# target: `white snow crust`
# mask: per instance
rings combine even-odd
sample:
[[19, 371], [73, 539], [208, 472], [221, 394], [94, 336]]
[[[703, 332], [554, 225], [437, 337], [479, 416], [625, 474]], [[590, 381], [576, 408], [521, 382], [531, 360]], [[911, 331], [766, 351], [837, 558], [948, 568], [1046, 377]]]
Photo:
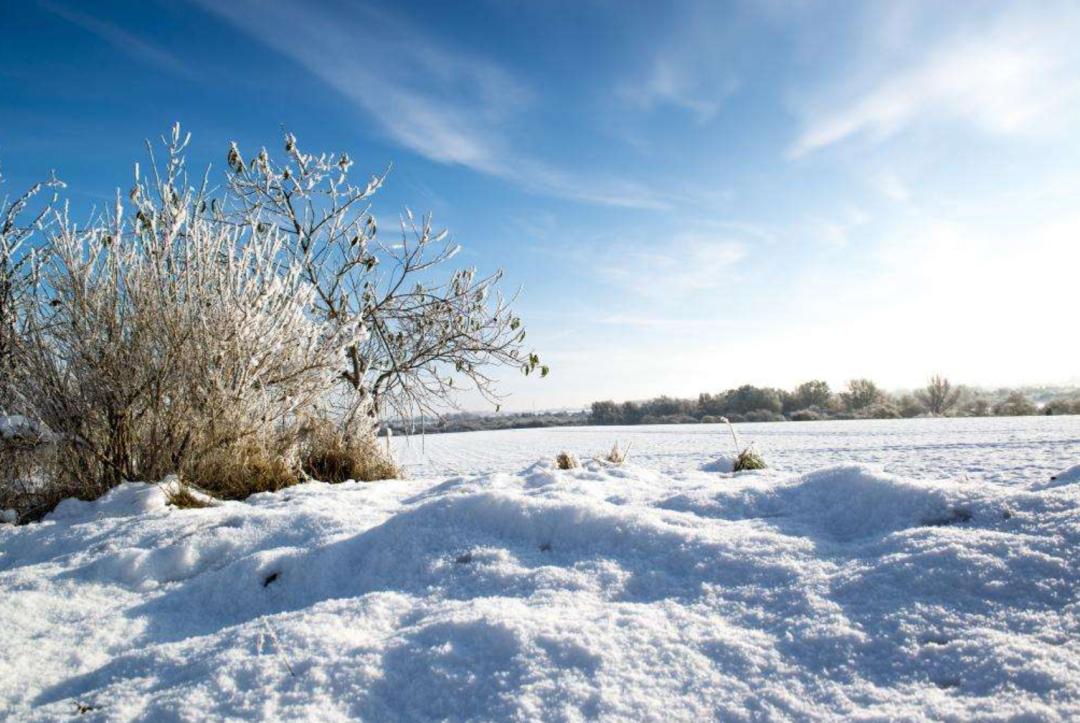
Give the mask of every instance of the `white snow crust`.
[[592, 461], [565, 472], [540, 461], [517, 469], [376, 483], [310, 484], [199, 510], [169, 508], [159, 485], [125, 484], [96, 502], [66, 501], [40, 524], [0, 527], [0, 719], [53, 720], [82, 712], [82, 720], [266, 719], [285, 720], [682, 720], [987, 719], [1066, 720], [1080, 718], [1080, 486], [898, 476], [872, 464], [838, 464], [804, 472], [768, 470], [737, 474], [701, 469], [705, 452], [678, 464], [648, 451], [619, 468]]

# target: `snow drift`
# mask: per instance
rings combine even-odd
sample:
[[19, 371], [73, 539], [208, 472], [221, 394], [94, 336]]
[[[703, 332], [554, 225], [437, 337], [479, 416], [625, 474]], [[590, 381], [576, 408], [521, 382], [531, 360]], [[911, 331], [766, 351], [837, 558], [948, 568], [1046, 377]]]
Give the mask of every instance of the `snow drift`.
[[1049, 482], [1036, 485], [1035, 489], [1042, 489], [1080, 483], [1080, 463], [1052, 476]]
[[205, 509], [171, 509], [157, 485], [126, 484], [94, 503], [66, 501], [41, 524], [0, 527], [0, 716], [47, 720], [81, 711], [92, 719], [238, 717], [400, 720], [427, 719], [702, 719], [1027, 716], [1052, 720], [1080, 716], [1080, 554], [1080, 484], [1032, 490], [986, 483], [914, 480], [866, 466], [837, 466], [794, 477], [768, 471], [737, 475], [700, 471], [673, 476], [630, 464], [620, 467], [591, 463], [566, 472], [538, 463], [519, 472], [377, 484], [307, 485]]

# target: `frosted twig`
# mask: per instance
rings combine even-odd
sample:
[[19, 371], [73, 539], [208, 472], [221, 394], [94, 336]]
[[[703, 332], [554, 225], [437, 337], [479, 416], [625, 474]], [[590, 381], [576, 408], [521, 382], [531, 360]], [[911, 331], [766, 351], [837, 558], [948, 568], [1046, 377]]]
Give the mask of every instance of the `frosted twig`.
[[733, 441], [735, 449], [735, 455], [737, 456], [741, 454], [740, 446], [737, 437], [734, 427], [727, 417], [721, 417], [722, 422], [726, 424], [731, 434]]
[[295, 672], [285, 654], [282, 646], [278, 637], [266, 618], [264, 617], [262, 621], [274, 643], [276, 651], [289, 673], [291, 677], [296, 677]]

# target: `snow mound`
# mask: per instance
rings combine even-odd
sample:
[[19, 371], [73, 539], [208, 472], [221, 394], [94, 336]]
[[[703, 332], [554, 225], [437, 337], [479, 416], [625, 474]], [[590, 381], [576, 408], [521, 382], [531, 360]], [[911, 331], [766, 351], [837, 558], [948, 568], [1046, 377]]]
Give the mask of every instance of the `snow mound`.
[[768, 477], [751, 481], [736, 480], [719, 490], [699, 490], [693, 494], [682, 493], [662, 502], [661, 506], [729, 520], [766, 519], [790, 533], [841, 541], [849, 541], [916, 527], [967, 523], [984, 504], [977, 503], [970, 490], [961, 483], [920, 481], [886, 474], [876, 467], [865, 465], [845, 465], [823, 469], [779, 483]]
[[736, 458], [731, 456], [723, 455], [712, 461], [702, 465], [701, 469], [706, 472], [733, 473]]
[[1052, 476], [1049, 482], [1034, 485], [1032, 489], [1047, 489], [1080, 483], [1080, 463], [1067, 469]]
[[41, 524], [0, 527], [0, 717], [48, 721], [82, 711], [98, 719], [218, 718], [424, 720], [502, 719], [1001, 718], [1066, 719], [1080, 715], [1080, 643], [1075, 633], [1080, 593], [1080, 499], [1064, 490], [1034, 491], [986, 484], [911, 480], [865, 466], [838, 466], [795, 477], [773, 471], [732, 477], [697, 471], [670, 476], [645, 467], [591, 463], [565, 472], [546, 462], [508, 473], [371, 484], [307, 485], [202, 509], [175, 510], [157, 485], [125, 484], [95, 502], [66, 501]]

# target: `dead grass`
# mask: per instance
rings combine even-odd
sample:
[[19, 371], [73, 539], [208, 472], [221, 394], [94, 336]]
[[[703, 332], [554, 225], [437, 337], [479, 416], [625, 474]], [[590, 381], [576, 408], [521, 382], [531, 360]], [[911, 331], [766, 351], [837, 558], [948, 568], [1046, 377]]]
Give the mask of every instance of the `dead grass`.
[[165, 492], [167, 504], [182, 509], [198, 509], [211, 507], [215, 505], [207, 496], [196, 494], [188, 485], [179, 482], [166, 488]]
[[300, 474], [281, 451], [272, 449], [270, 445], [254, 441], [223, 447], [192, 461], [182, 475], [183, 479], [219, 499], [243, 500], [254, 493], [277, 491], [294, 485], [301, 481]]
[[371, 481], [400, 478], [403, 472], [375, 436], [348, 437], [328, 423], [320, 423], [309, 430], [301, 447], [300, 464], [304, 473], [317, 480], [332, 483], [340, 483], [348, 480]]
[[733, 465], [733, 472], [765, 469], [767, 466], [759, 453], [751, 446], [742, 450], [738, 455]]
[[611, 450], [600, 460], [615, 465], [620, 465], [624, 463], [628, 457], [632, 443], [628, 443], [625, 448], [620, 448], [616, 440]]
[[556, 465], [559, 470], [568, 470], [578, 468], [580, 465], [576, 457], [572, 454], [563, 450], [556, 457]]
[[754, 449], [752, 444], [740, 450], [740, 444], [734, 427], [728, 419], [722, 417], [721, 421], [726, 424], [731, 434], [736, 455], [732, 470], [734, 472], [764, 469], [767, 467], [762, 456]]
[[[371, 481], [402, 477], [402, 472], [378, 438], [367, 434], [347, 439], [330, 422], [321, 422], [297, 444], [294, 438], [278, 441], [255, 438], [221, 446], [181, 462], [176, 470], [180, 479], [163, 487], [168, 505], [185, 509], [208, 507], [216, 500], [241, 500], [257, 493], [278, 491], [312, 478], [329, 482], [341, 482], [346, 480]], [[85, 448], [66, 444], [36, 444], [23, 440], [0, 440], [0, 510], [14, 509], [19, 523], [40, 520], [66, 498], [94, 500], [113, 486], [101, 473], [102, 466]]]

